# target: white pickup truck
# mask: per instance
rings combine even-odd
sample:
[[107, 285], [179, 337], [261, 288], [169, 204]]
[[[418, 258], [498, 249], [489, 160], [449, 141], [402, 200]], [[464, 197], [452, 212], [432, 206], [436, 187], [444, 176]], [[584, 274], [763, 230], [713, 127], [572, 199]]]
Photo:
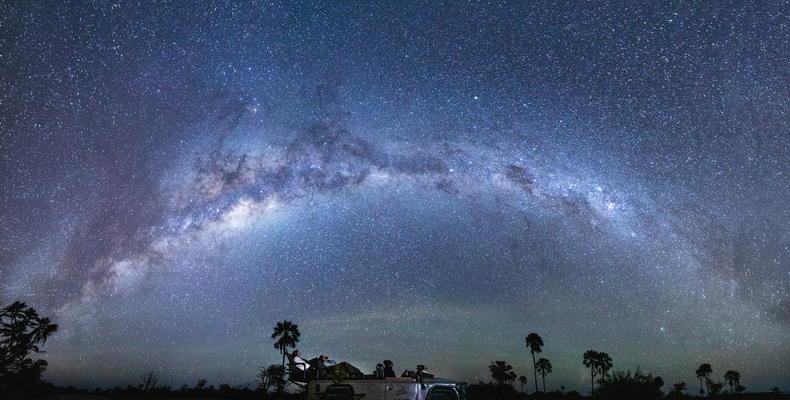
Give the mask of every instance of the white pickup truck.
[[336, 381], [329, 379], [319, 379], [311, 380], [307, 385], [307, 400], [466, 400], [466, 387], [465, 383], [433, 378], [420, 380], [416, 378], [385, 378], [383, 379], [355, 379]]

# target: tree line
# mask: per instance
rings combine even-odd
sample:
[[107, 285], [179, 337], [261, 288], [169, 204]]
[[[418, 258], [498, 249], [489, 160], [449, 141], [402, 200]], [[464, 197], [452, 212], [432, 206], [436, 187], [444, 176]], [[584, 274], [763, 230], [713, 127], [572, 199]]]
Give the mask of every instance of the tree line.
[[[591, 349], [582, 354], [582, 363], [590, 372], [590, 396], [595, 397], [617, 399], [622, 398], [657, 399], [664, 396], [660, 388], [664, 386], [664, 381], [661, 377], [645, 373], [638, 368], [635, 372], [625, 371], [612, 372], [613, 362], [609, 354]], [[543, 339], [536, 333], [530, 333], [525, 339], [527, 348], [531, 356], [535, 389], [534, 394], [547, 394], [545, 379], [552, 371], [551, 362], [545, 358], [536, 359], [536, 354], [541, 354], [544, 346]], [[709, 363], [703, 363], [695, 372], [700, 382], [699, 394], [715, 397], [723, 393], [724, 383], [714, 381], [712, 368]], [[496, 385], [512, 385], [516, 380], [517, 375], [510, 364], [503, 360], [497, 360], [488, 365], [492, 380]], [[746, 389], [740, 382], [741, 374], [734, 370], [728, 370], [723, 375], [724, 381], [728, 386], [730, 395], [743, 393]], [[689, 387], [685, 382], [675, 383], [666, 398], [684, 398]], [[523, 393], [528, 379], [523, 375], [517, 378]], [[540, 393], [538, 389], [538, 375], [542, 378], [543, 389]], [[779, 388], [773, 387], [772, 392], [779, 393]], [[564, 387], [561, 387], [560, 394], [564, 393]], [[503, 397], [500, 392], [498, 397]]]
[[[44, 383], [41, 377], [48, 364], [45, 360], [35, 359], [36, 355], [44, 352], [42, 347], [59, 327], [48, 318], [40, 316], [36, 310], [18, 301], [0, 309], [0, 393], [11, 391], [27, 391], [46, 386], [53, 390], [53, 385]], [[297, 324], [285, 319], [274, 326], [271, 337], [274, 341], [274, 347], [282, 357], [282, 363], [262, 367], [258, 375], [254, 390], [247, 387], [235, 387], [225, 384], [216, 389], [212, 386], [206, 387], [206, 379], [201, 379], [193, 389], [185, 385], [176, 391], [167, 386], [157, 386], [159, 377], [153, 370], [142, 375], [138, 386], [129, 385], [126, 389], [112, 389], [106, 393], [177, 393], [199, 396], [214, 393], [222, 393], [231, 397], [258, 396], [280, 398], [293, 398], [294, 394], [285, 393], [284, 389], [289, 382], [285, 360], [299, 341], [301, 333]], [[591, 349], [582, 354], [581, 362], [590, 372], [590, 395], [602, 399], [658, 399], [664, 397], [672, 399], [687, 398], [688, 385], [684, 382], [675, 383], [665, 397], [661, 390], [665, 381], [660, 377], [645, 373], [639, 369], [635, 371], [613, 371], [613, 361], [609, 354]], [[502, 359], [491, 363], [488, 367], [493, 383], [470, 385], [470, 400], [503, 399], [527, 396], [528, 377], [524, 375], [518, 376], [511, 365]], [[536, 333], [531, 333], [525, 337], [525, 344], [532, 362], [534, 389], [533, 394], [547, 398], [575, 398], [581, 395], [575, 392], [565, 392], [563, 386], [560, 391], [548, 392], [545, 379], [554, 371], [549, 358], [538, 357], [543, 354], [545, 345], [542, 337]], [[711, 363], [702, 363], [694, 373], [699, 382], [699, 395], [714, 398], [722, 395], [735, 396], [744, 392], [746, 388], [741, 383], [741, 374], [735, 370], [725, 370], [722, 383], [715, 381]], [[79, 390], [71, 388], [60, 389], [60, 393], [75, 393]], [[521, 387], [521, 394], [517, 394], [513, 386], [517, 381]], [[779, 387], [773, 387], [772, 392], [779, 394]], [[539, 390], [539, 381], [543, 390]]]

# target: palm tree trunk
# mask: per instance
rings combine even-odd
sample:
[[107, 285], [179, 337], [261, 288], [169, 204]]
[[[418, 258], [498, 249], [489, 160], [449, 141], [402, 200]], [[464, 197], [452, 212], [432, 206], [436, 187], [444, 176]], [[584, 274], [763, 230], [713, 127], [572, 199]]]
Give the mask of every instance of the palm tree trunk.
[[706, 376], [705, 379], [706, 394], [709, 395], [710, 395], [710, 380], [708, 376]]
[[285, 348], [283, 348], [281, 349], [282, 357], [282, 365], [284, 368], [285, 364]]
[[535, 359], [535, 355], [534, 351], [531, 351], [532, 356], [533, 360], [533, 370], [534, 374], [535, 390], [536, 394], [538, 391], [538, 385], [537, 376]]
[[594, 394], [594, 369], [591, 365], [591, 398]]
[[542, 375], [542, 377], [544, 389], [543, 393], [545, 394], [546, 392], [545, 375]]

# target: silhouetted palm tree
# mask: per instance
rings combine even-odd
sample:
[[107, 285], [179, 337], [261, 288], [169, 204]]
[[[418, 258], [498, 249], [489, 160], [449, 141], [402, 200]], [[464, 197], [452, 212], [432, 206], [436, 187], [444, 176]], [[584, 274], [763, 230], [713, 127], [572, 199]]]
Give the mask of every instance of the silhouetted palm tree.
[[40, 317], [36, 310], [22, 302], [17, 301], [0, 310], [0, 377], [9, 377], [19, 374], [38, 380], [47, 364], [46, 360], [31, 360], [30, 355], [43, 352], [39, 346], [45, 343], [50, 336], [57, 331], [57, 325], [51, 323], [50, 318]]
[[608, 375], [608, 371], [612, 369], [612, 358], [606, 353], [593, 350], [587, 350], [583, 356], [583, 365], [591, 370], [591, 395], [594, 395], [594, 379], [596, 375], [601, 375], [601, 379]]
[[533, 368], [535, 383], [535, 392], [538, 392], [537, 375], [536, 362], [535, 357], [535, 353], [542, 353], [542, 347], [544, 344], [541, 337], [535, 333], [531, 333], [525, 338], [526, 342], [526, 345], [530, 350], [533, 360]]
[[493, 380], [497, 382], [497, 384], [507, 384], [512, 383], [516, 379], [516, 375], [513, 371], [513, 367], [505, 361], [496, 361], [489, 366], [489, 368]]
[[545, 376], [552, 372], [552, 367], [551, 363], [548, 359], [542, 358], [537, 361], [536, 366], [537, 371], [539, 372], [542, 377], [544, 389], [544, 394], [546, 391]]
[[290, 321], [285, 320], [277, 323], [271, 336], [272, 340], [279, 336], [279, 339], [274, 343], [274, 347], [282, 352], [282, 365], [285, 366], [285, 358], [289, 347], [294, 348], [299, 340], [300, 334], [297, 324], [294, 324]]
[[734, 391], [736, 387], [740, 385], [740, 373], [737, 371], [731, 370], [729, 370], [725, 372], [724, 377], [725, 380], [729, 386], [731, 391]]
[[603, 352], [598, 352], [597, 357], [596, 367], [597, 367], [599, 373], [604, 377], [608, 376], [609, 371], [613, 368], [612, 359], [607, 353]]
[[518, 379], [521, 385], [521, 391], [522, 393], [525, 391], [525, 387], [527, 383], [527, 379], [526, 376], [521, 375]]
[[591, 396], [595, 395], [594, 394], [594, 379], [596, 372], [596, 364], [598, 356], [598, 352], [594, 350], [589, 350], [584, 353], [583, 358], [583, 365], [591, 370]]
[[703, 389], [703, 379], [706, 383], [709, 382], [709, 378], [712, 373], [712, 368], [710, 364], [706, 363], [700, 365], [696, 372], [696, 376], [700, 381], [700, 394], [706, 393]]

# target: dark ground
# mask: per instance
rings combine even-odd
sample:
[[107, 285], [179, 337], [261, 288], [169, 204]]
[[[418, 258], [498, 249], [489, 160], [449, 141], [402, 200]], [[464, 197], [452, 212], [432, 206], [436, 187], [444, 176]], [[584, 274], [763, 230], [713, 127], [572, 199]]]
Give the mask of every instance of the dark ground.
[[[11, 400], [21, 399], [28, 400], [176, 400], [199, 399], [204, 400], [249, 399], [292, 400], [299, 400], [304, 399], [303, 395], [297, 394], [264, 397], [259, 393], [250, 392], [245, 394], [218, 394], [194, 395], [178, 393], [164, 394], [139, 394], [135, 395], [123, 394], [72, 394], [32, 395], [14, 394], [16, 395], [0, 394], [0, 398]], [[737, 395], [721, 395], [714, 397], [685, 396], [680, 398], [689, 399], [717, 399], [740, 400], [790, 400], [790, 394], [756, 393], [745, 393]], [[548, 400], [573, 399], [591, 399], [587, 396], [562, 395], [548, 394], [544, 395], [521, 395], [514, 399], [544, 399]], [[473, 397], [468, 400], [494, 400], [495, 397]], [[507, 400], [498, 397], [496, 400]]]

